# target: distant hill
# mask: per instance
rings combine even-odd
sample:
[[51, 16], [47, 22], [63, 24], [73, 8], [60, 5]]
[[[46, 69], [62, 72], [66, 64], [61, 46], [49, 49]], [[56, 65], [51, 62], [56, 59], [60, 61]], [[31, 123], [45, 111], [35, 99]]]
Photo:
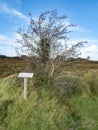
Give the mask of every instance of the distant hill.
[[[29, 60], [27, 60], [28, 58], [27, 56], [23, 55], [20, 57], [16, 56], [18, 57], [9, 57], [4, 55], [0, 55], [0, 78], [5, 77], [9, 75], [16, 74], [22, 71], [28, 71], [28, 66], [29, 68], [28, 63], [29, 65], [28, 61], [30, 62], [31, 65], [32, 59], [34, 60], [32, 61], [37, 60], [35, 57], [31, 57]], [[77, 58], [69, 58], [67, 62], [65, 60], [65, 63], [63, 65], [63, 70], [64, 68], [63, 72], [66, 69], [73, 71], [76, 71], [76, 69], [82, 70], [97, 69], [98, 69], [98, 61], [94, 61], [83, 58], [79, 58], [81, 57]], [[67, 63], [69, 64], [66, 64]]]
[[0, 55], [0, 59], [3, 58], [1, 59], [7, 58], [8, 59], [12, 59], [14, 58], [17, 59], [15, 58], [19, 59], [21, 57], [15, 56], [16, 57], [11, 57], [4, 55]]
[[0, 58], [5, 58], [8, 57], [4, 55], [0, 55]]
[[0, 77], [5, 77], [9, 75], [17, 73], [23, 70], [24, 70], [25, 66], [25, 59], [21, 57], [8, 57], [4, 55], [0, 55]]

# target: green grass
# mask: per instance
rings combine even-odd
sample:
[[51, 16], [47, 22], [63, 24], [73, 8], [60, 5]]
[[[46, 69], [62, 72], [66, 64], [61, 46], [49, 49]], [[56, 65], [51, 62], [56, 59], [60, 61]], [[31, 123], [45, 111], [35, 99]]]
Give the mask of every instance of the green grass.
[[0, 130], [98, 130], [98, 98], [97, 94], [96, 96], [86, 93], [86, 92], [76, 96], [75, 95], [70, 98], [63, 97], [59, 97], [56, 90], [51, 87], [50, 88], [45, 86], [43, 87], [36, 88], [29, 84], [28, 95], [28, 99], [26, 100], [23, 99], [23, 82], [21, 79], [17, 79], [17, 75], [13, 75], [6, 78], [0, 79]]

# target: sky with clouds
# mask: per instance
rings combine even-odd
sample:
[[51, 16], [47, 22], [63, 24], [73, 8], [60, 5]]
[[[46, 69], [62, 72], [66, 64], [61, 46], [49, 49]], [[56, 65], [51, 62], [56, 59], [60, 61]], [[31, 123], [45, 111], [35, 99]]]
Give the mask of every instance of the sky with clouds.
[[0, 0], [0, 54], [10, 56], [14, 56], [16, 55], [15, 48], [19, 45], [15, 41], [17, 37], [17, 31], [19, 27], [26, 27], [28, 22], [29, 22], [29, 15], [27, 14], [31, 13], [34, 18], [38, 17], [40, 13], [46, 11], [46, 10], [50, 10], [57, 9], [58, 13], [62, 15], [62, 14], [66, 14], [64, 15], [68, 16], [67, 22], [69, 22], [73, 23], [77, 25], [77, 27], [73, 29], [73, 31], [69, 36], [70, 39], [77, 42], [82, 40], [83, 41], [88, 41], [88, 43], [84, 45], [84, 47], [85, 48], [81, 49], [82, 53], [82, 57], [86, 58], [89, 56], [90, 56], [92, 60], [98, 60], [98, 0], [28, 0]]

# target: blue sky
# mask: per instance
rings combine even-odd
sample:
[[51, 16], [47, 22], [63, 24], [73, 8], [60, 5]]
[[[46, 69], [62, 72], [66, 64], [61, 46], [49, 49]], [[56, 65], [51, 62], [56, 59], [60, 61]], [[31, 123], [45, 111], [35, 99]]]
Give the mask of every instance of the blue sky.
[[19, 27], [24, 27], [27, 25], [28, 21], [29, 18], [28, 13], [31, 12], [33, 17], [35, 18], [39, 16], [40, 13], [45, 11], [50, 10], [57, 9], [58, 13], [62, 15], [63, 14], [65, 14], [67, 16], [68, 16], [67, 22], [69, 22], [73, 23], [77, 25], [77, 27], [73, 29], [73, 31], [70, 35], [69, 33], [69, 37], [74, 43], [74, 41], [77, 42], [81, 40], [85, 40], [88, 41], [88, 42], [81, 51], [82, 51], [82, 55], [81, 56], [87, 58], [85, 57], [89, 56], [94, 60], [98, 60], [98, 0], [28, 0], [0, 0], [0, 54], [6, 55], [9, 56], [16, 56], [15, 47], [19, 45], [15, 41], [15, 40], [17, 37], [17, 31]]

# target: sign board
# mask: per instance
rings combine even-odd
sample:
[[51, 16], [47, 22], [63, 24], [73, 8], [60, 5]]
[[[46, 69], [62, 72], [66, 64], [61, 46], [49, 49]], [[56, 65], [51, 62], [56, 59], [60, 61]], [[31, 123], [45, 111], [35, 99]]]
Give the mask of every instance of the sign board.
[[18, 77], [23, 78], [32, 78], [34, 73], [30, 73], [22, 72], [20, 73], [19, 73]]
[[27, 99], [27, 88], [28, 88], [27, 84], [27, 80], [28, 78], [32, 78], [34, 74], [35, 73], [30, 73], [23, 72], [19, 73], [18, 77], [20, 78], [24, 78], [24, 99]]

